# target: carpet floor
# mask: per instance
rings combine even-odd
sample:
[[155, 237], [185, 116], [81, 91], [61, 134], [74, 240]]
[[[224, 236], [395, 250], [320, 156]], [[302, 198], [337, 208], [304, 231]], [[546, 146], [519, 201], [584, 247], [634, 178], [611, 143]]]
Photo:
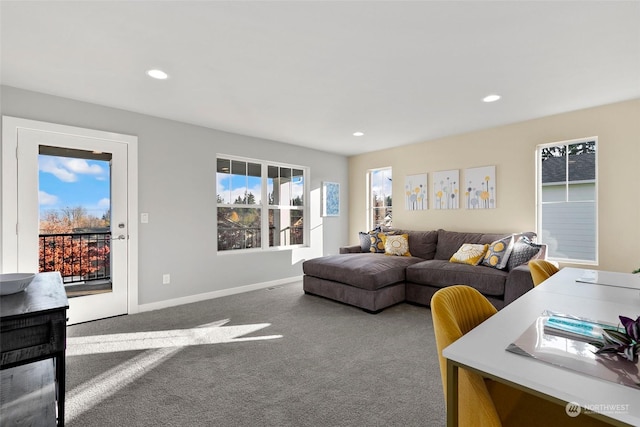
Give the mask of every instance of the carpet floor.
[[285, 285], [143, 313], [106, 319], [68, 327], [67, 364], [66, 422], [69, 427], [111, 426], [444, 426], [445, 409], [430, 311], [424, 307], [400, 304], [373, 315], [352, 307], [303, 293], [301, 281]]

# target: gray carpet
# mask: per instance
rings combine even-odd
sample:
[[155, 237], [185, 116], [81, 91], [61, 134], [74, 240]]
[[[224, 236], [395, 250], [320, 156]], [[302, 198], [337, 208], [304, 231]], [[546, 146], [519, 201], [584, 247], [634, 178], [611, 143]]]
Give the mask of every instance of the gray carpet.
[[[106, 319], [68, 327], [67, 388], [67, 425], [71, 427], [110, 426], [440, 426], [445, 425], [445, 410], [430, 312], [427, 308], [402, 303], [373, 316], [355, 308], [303, 293], [301, 281], [292, 284], [139, 314]], [[96, 343], [82, 343], [93, 336], [99, 336]]]

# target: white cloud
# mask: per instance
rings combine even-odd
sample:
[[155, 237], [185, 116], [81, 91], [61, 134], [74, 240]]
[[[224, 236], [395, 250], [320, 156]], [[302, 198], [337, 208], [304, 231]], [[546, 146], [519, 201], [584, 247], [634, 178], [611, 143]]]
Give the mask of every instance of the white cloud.
[[94, 175], [98, 179], [104, 180], [104, 171], [102, 167], [96, 164], [90, 164], [84, 159], [69, 158], [51, 157], [48, 156], [40, 158], [39, 167], [42, 172], [51, 173], [63, 182], [77, 182], [79, 174]]
[[59, 202], [59, 198], [57, 196], [49, 194], [43, 191], [39, 191], [39, 205], [44, 206], [50, 206], [55, 205]]
[[110, 199], [108, 198], [102, 198], [98, 203], [98, 208], [105, 209], [109, 209], [110, 207]]
[[77, 181], [77, 175], [71, 172], [66, 169], [59, 166], [55, 158], [45, 158], [40, 161], [39, 166], [40, 170], [44, 172], [51, 173], [59, 179], [64, 182], [73, 182]]
[[65, 168], [72, 172], [79, 174], [100, 175], [103, 173], [103, 169], [99, 165], [95, 164], [90, 165], [87, 161], [83, 159], [71, 158], [63, 158], [60, 162]]

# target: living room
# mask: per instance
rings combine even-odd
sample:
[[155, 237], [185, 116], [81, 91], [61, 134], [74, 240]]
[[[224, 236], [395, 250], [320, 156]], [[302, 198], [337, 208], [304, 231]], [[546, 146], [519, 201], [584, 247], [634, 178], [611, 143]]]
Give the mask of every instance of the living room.
[[[410, 32], [419, 30], [421, 19], [437, 26], [436, 8], [430, 16], [429, 3], [402, 4], [409, 12], [386, 15], [393, 5], [378, 2], [379, 9], [345, 5], [344, 16], [315, 2], [312, 12], [285, 5], [292, 18], [279, 25], [266, 19], [256, 30], [260, 34], [296, 39], [295, 36], [279, 34], [277, 28], [302, 31], [315, 18], [324, 23], [357, 21], [361, 13], [370, 21], [366, 29], [378, 28], [377, 42], [404, 27], [413, 45], [369, 44], [366, 39], [376, 34], [362, 33], [353, 47], [370, 47], [363, 53], [357, 72], [381, 67], [382, 70], [361, 85], [353, 78], [336, 89], [333, 72], [348, 65], [325, 64], [341, 43], [328, 37], [329, 30], [316, 36], [331, 39], [327, 45], [287, 45], [291, 52], [280, 52], [279, 61], [305, 76], [310, 68], [317, 68], [318, 81], [305, 85], [292, 73], [280, 78], [282, 67], [270, 64], [255, 39], [234, 41], [239, 32], [258, 24], [246, 16], [240, 5], [225, 11], [225, 2], [200, 2], [199, 8], [212, 7], [216, 17], [208, 26], [222, 25], [226, 14], [243, 17], [241, 28], [228, 34], [207, 33], [213, 46], [230, 45], [224, 56], [208, 50], [198, 15], [175, 4], [174, 18], [182, 15], [191, 19], [195, 34], [192, 56], [219, 56], [224, 63], [238, 61], [238, 68], [228, 66], [216, 76], [216, 60], [197, 62], [197, 72], [171, 62], [183, 47], [169, 44], [159, 49], [152, 39], [163, 25], [138, 28], [128, 19], [111, 19], [115, 26], [121, 25], [123, 41], [92, 20], [104, 12], [106, 19], [118, 14], [116, 6], [56, 2], [46, 5], [37, 2], [2, 2], [2, 85], [0, 87], [0, 114], [11, 117], [137, 136], [137, 208], [132, 218], [148, 213], [148, 222], [137, 224], [137, 272], [129, 285], [136, 304], [129, 304], [130, 315], [299, 282], [304, 260], [337, 253], [341, 246], [358, 243], [358, 232], [371, 228], [367, 219], [367, 173], [373, 169], [391, 167], [394, 180], [393, 226], [406, 229], [498, 232], [536, 231], [536, 146], [587, 137], [598, 137], [598, 269], [630, 272], [640, 266], [636, 255], [640, 241], [640, 201], [634, 184], [640, 182], [640, 49], [637, 25], [638, 2], [591, 2], [589, 5], [568, 5], [562, 2], [547, 2], [548, 13], [530, 4], [513, 5], [485, 2], [498, 25], [503, 17], [515, 19], [528, 14], [543, 21], [553, 36], [573, 29], [581, 31], [567, 43], [536, 32], [539, 23], [525, 26], [526, 18], [496, 27], [515, 35], [498, 34], [497, 28], [486, 33], [486, 42], [513, 38], [532, 46], [506, 44], [490, 51], [473, 30], [458, 40], [460, 46], [471, 46], [459, 55], [473, 55], [459, 68], [444, 68], [427, 76], [444, 81], [428, 85], [415, 75], [449, 61], [458, 65], [457, 54], [447, 50], [441, 59], [413, 61], [420, 56], [418, 46], [434, 46], [452, 37], [453, 32], [420, 43]], [[278, 162], [308, 168], [309, 206], [307, 244], [278, 250], [219, 252], [216, 249], [216, 160], [221, 155]], [[471, 211], [464, 208], [442, 211], [431, 208], [419, 211], [403, 209], [404, 177], [415, 174], [429, 174], [429, 186], [434, 172], [495, 165], [498, 193], [496, 209]], [[475, 31], [483, 31], [473, 18], [484, 2], [461, 2], [442, 16], [455, 13], [456, 33], [472, 24]], [[322, 183], [340, 183], [339, 216], [322, 216]], [[5, 211], [16, 207], [3, 202], [0, 271], [11, 271]], [[109, 95], [98, 95], [103, 79], [122, 73], [140, 73], [128, 80], [128, 85], [113, 85]], [[180, 92], [193, 73], [210, 74], [213, 88]], [[393, 85], [382, 87], [383, 62], [418, 68], [414, 75], [401, 70], [387, 76]], [[123, 48], [133, 33], [148, 43], [149, 57]], [[165, 67], [171, 78], [154, 82], [144, 74], [149, 67]], [[69, 38], [88, 39], [78, 55], [64, 49]], [[245, 14], [276, 19], [269, 2]], [[81, 60], [90, 49], [104, 52], [104, 63]], [[67, 76], [47, 75], [26, 58], [39, 58], [40, 63]], [[317, 51], [317, 59], [301, 65], [301, 50]], [[480, 98], [495, 91], [504, 97], [496, 103], [486, 104]], [[137, 20], [145, 8], [120, 2]], [[188, 104], [191, 110], [169, 115], [172, 104]], [[531, 72], [513, 80], [514, 62]], [[314, 101], [321, 108], [304, 115], [301, 106]], [[404, 79], [416, 79], [400, 92], [393, 88]], [[237, 73], [246, 86], [225, 84]], [[496, 66], [510, 71], [505, 74], [482, 61], [499, 60]], [[169, 27], [177, 23], [164, 13], [162, 23]], [[410, 123], [423, 134], [412, 134], [403, 128]], [[137, 87], [154, 96], [143, 100]], [[569, 74], [567, 62], [581, 69]], [[306, 98], [303, 104], [292, 103], [292, 97]], [[61, 65], [57, 56], [79, 68]], [[163, 275], [170, 273], [171, 283], [163, 284]], [[334, 94], [355, 85], [354, 92]], [[259, 89], [254, 100], [246, 92]], [[241, 127], [255, 122], [258, 130]], [[425, 105], [412, 111], [403, 106]], [[323, 98], [331, 92], [335, 97], [327, 102]], [[539, 92], [548, 97], [547, 101], [537, 99]], [[219, 98], [215, 106], [205, 98]], [[582, 34], [589, 27], [595, 34]]]

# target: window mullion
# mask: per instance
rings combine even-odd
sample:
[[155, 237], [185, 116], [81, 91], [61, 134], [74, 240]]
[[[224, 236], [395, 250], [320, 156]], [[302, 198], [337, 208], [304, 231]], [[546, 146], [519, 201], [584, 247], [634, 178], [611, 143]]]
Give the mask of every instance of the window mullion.
[[565, 202], [569, 202], [569, 146], [565, 145], [565, 176]]
[[268, 187], [268, 166], [266, 162], [261, 163], [261, 178], [262, 186], [261, 209], [261, 234], [262, 238], [261, 243], [261, 248], [266, 250], [269, 246], [269, 225], [268, 221], [269, 215]]

